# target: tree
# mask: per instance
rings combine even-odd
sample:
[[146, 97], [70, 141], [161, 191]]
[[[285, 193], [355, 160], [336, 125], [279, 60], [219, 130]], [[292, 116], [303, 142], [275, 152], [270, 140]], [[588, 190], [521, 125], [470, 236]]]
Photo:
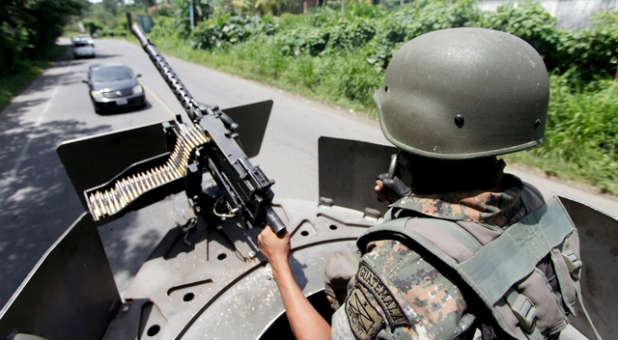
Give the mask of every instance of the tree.
[[145, 7], [149, 7], [155, 5], [155, 0], [134, 0], [134, 4], [137, 6]]
[[117, 13], [118, 8], [119, 4], [123, 4], [123, 1], [121, 0], [103, 0], [102, 3], [103, 8], [107, 11], [114, 15], [118, 14]]
[[112, 13], [106, 9], [104, 3], [96, 3], [91, 6], [88, 14], [88, 18], [94, 20], [99, 26], [103, 26], [108, 27], [114, 29], [117, 25], [117, 16]]
[[55, 39], [61, 35], [63, 27], [68, 21], [70, 17], [80, 15], [87, 5], [85, 0], [65, 0], [61, 1], [51, 0], [5, 0], [0, 3], [0, 75], [11, 72], [23, 61], [37, 58], [55, 43]]

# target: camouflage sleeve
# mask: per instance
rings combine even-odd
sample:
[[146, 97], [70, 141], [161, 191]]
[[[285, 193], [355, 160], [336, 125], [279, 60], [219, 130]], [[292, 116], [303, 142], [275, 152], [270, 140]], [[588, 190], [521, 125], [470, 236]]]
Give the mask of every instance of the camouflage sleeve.
[[385, 339], [453, 339], [472, 326], [474, 317], [466, 312], [467, 305], [458, 287], [415, 252], [397, 241], [391, 240], [382, 240], [370, 243], [369, 247], [370, 251], [362, 257], [360, 265], [344, 304], [332, 317], [332, 338], [354, 338], [363, 340], [376, 338]]

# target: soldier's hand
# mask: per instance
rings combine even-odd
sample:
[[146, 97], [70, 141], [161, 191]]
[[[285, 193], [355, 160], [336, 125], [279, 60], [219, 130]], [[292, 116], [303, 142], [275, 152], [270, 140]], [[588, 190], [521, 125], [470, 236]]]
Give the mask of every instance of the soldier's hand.
[[378, 175], [374, 189], [377, 195], [378, 200], [390, 203], [403, 197], [410, 195], [411, 189], [405, 184], [397, 177], [390, 177], [385, 173]]
[[257, 238], [259, 248], [262, 253], [273, 266], [282, 262], [288, 263], [287, 262], [290, 250], [290, 235], [286, 232], [280, 236], [274, 233], [270, 227], [266, 226], [260, 233]]

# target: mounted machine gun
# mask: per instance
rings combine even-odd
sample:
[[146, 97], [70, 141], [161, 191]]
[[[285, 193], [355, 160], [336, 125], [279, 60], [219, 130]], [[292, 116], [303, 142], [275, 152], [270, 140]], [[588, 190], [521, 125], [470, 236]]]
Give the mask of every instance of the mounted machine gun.
[[180, 117], [164, 125], [166, 136], [174, 145], [173, 150], [163, 163], [161, 157], [146, 163], [151, 167], [145, 170], [147, 164], [141, 163], [129, 168], [122, 174], [104, 184], [84, 191], [85, 200], [92, 217], [96, 221], [112, 218], [151, 192], [184, 179], [186, 184], [185, 189], [189, 198], [197, 209], [201, 209], [205, 201], [202, 196], [201, 184], [203, 172], [208, 171], [221, 191], [221, 196], [214, 202], [208, 202], [214, 210], [222, 206], [225, 211], [217, 213], [218, 216], [236, 217], [248, 229], [258, 226], [262, 227], [269, 224], [275, 233], [285, 233], [285, 226], [272, 207], [273, 191], [269, 188], [274, 184], [259, 167], [253, 165], [239, 144], [238, 124], [234, 120], [218, 107], [201, 104], [196, 101], [164, 58], [136, 24], [132, 24], [131, 15], [127, 12], [127, 19], [132, 31], [155, 66], [188, 115], [190, 122], [184, 123]]

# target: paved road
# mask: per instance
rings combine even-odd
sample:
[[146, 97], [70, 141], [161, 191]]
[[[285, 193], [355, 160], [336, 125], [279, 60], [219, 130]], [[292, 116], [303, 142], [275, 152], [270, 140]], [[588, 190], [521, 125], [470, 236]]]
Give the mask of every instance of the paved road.
[[[54, 64], [39, 78], [0, 113], [0, 173], [0, 273], [0, 307], [4, 304], [38, 259], [51, 244], [82, 211], [79, 201], [55, 153], [56, 144], [66, 140], [171, 119], [171, 112], [181, 113], [180, 107], [141, 49], [127, 42], [111, 40], [96, 40], [97, 59], [73, 60], [67, 55]], [[265, 86], [169, 57], [170, 63], [198, 101], [217, 104], [224, 108], [269, 99], [275, 103], [261, 153], [255, 160], [269, 176], [277, 180], [274, 190], [278, 196], [315, 200], [318, 196], [317, 181], [317, 138], [322, 135], [381, 143], [386, 143], [376, 122]], [[131, 213], [100, 231], [121, 291], [153, 247], [165, 233], [182, 209], [183, 199], [179, 196], [162, 202], [136, 213]], [[149, 104], [147, 108], [134, 112], [102, 116], [95, 113], [89, 101], [86, 85], [82, 84], [88, 66], [100, 62], [122, 62], [144, 76], [140, 80], [145, 86]], [[615, 200], [592, 194], [514, 169], [517, 174], [536, 184], [584, 202], [618, 218], [618, 204]]]

